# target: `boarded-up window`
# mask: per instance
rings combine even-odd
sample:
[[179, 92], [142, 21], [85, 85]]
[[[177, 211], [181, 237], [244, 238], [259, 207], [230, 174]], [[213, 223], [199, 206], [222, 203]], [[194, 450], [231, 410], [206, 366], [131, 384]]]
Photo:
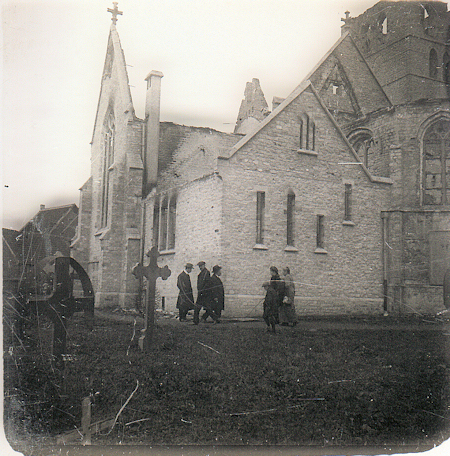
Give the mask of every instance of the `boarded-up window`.
[[257, 191], [256, 218], [256, 244], [263, 244], [264, 240], [264, 222], [265, 200], [265, 192]]
[[443, 285], [443, 278], [446, 270], [450, 268], [450, 231], [432, 231], [429, 238], [430, 246], [430, 285]]
[[446, 119], [441, 119], [431, 125], [427, 130], [424, 136], [423, 143], [423, 150], [424, 154], [423, 165], [423, 191], [424, 195], [423, 200], [424, 204], [429, 205], [446, 205], [450, 200], [450, 121]]

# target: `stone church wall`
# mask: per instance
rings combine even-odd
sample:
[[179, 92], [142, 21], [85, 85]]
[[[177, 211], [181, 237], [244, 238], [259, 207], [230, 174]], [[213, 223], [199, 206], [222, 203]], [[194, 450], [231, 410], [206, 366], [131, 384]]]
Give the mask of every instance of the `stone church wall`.
[[[158, 261], [159, 266], [168, 265], [172, 272], [171, 277], [165, 281], [157, 280], [158, 295], [165, 298], [165, 309], [171, 311], [176, 311], [176, 302], [178, 294], [176, 283], [178, 274], [184, 269], [184, 265], [188, 262], [194, 264], [194, 271], [190, 274], [195, 297], [197, 292], [196, 288], [198, 269], [196, 265], [200, 261], [205, 261], [208, 269], [212, 272], [212, 267], [216, 264], [222, 265], [223, 253], [221, 249], [222, 226], [221, 222], [222, 210], [223, 182], [216, 173], [199, 179], [177, 189], [177, 210], [175, 240], [175, 251], [166, 252], [162, 251]], [[154, 197], [149, 197], [146, 201], [146, 226], [153, 227], [153, 211]], [[147, 229], [145, 251], [148, 252], [152, 245], [152, 231]], [[224, 268], [224, 276], [226, 273], [226, 268]]]
[[[360, 167], [343, 164], [354, 161], [346, 145], [312, 93], [303, 93], [227, 161], [222, 161], [219, 170], [224, 180], [224, 211], [223, 262], [226, 267], [226, 279], [224, 283], [227, 303], [226, 312], [235, 315], [247, 316], [261, 313], [264, 294], [261, 284], [270, 278], [269, 267], [274, 264], [281, 271], [283, 266], [289, 266], [296, 284], [296, 306], [298, 314], [381, 313], [383, 303], [382, 292], [381, 227], [380, 213], [389, 191], [389, 185], [371, 183]], [[299, 152], [297, 132], [298, 114], [306, 110], [316, 124], [316, 155]], [[295, 239], [294, 248], [286, 246], [286, 201], [289, 190], [295, 192]], [[264, 246], [256, 245], [256, 191], [265, 191], [265, 215]], [[344, 223], [344, 183], [352, 183], [352, 223]], [[325, 239], [324, 250], [316, 248], [316, 215], [325, 215]]]

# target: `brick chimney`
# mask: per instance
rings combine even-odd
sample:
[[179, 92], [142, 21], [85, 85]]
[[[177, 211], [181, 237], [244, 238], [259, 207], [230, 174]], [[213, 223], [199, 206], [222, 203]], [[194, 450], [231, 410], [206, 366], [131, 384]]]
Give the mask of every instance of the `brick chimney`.
[[146, 194], [157, 184], [158, 166], [158, 158], [160, 123], [160, 107], [161, 85], [161, 80], [163, 76], [161, 72], [152, 70], [145, 79], [147, 82], [146, 103], [145, 107], [146, 133], [146, 138], [144, 164], [144, 193]]
[[45, 204], [40, 204], [40, 211], [44, 210], [45, 208]]

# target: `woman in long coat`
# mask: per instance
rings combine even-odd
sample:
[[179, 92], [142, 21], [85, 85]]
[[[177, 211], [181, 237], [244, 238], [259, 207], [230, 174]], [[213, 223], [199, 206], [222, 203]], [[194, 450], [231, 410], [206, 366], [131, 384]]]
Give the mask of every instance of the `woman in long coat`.
[[290, 274], [290, 269], [286, 266], [283, 270], [283, 277], [285, 286], [284, 293], [284, 298], [279, 310], [279, 314], [280, 324], [284, 326], [295, 326], [296, 322], [295, 307], [294, 301], [295, 293], [295, 285], [291, 275]]
[[[270, 283], [272, 287], [275, 291], [277, 295], [278, 299], [277, 300], [279, 309], [281, 307], [285, 294], [285, 286], [284, 281], [280, 278], [277, 267], [273, 266], [270, 267], [270, 272], [271, 276]], [[279, 317], [277, 314], [277, 323], [279, 323]]]

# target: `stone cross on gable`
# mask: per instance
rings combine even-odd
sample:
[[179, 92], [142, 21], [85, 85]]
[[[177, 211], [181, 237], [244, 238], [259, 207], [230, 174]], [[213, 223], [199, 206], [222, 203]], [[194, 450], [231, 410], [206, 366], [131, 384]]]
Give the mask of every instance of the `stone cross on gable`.
[[157, 260], [159, 254], [156, 247], [152, 247], [150, 251], [146, 254], [150, 259], [148, 266], [144, 266], [140, 263], [136, 264], [132, 269], [133, 275], [140, 280], [144, 277], [146, 277], [148, 282], [147, 289], [147, 297], [145, 315], [145, 325], [142, 331], [142, 335], [139, 340], [139, 345], [142, 351], [148, 351], [153, 333], [156, 286], [156, 281], [160, 276], [163, 280], [167, 280], [171, 276], [171, 271], [167, 265], [162, 268], [158, 267]]
[[111, 13], [112, 13], [112, 17], [111, 20], [112, 20], [114, 25], [116, 24], [118, 15], [123, 15], [123, 12], [118, 10], [118, 6], [117, 8], [118, 3], [117, 2], [113, 2], [114, 7], [113, 9], [109, 8], [106, 10]]

